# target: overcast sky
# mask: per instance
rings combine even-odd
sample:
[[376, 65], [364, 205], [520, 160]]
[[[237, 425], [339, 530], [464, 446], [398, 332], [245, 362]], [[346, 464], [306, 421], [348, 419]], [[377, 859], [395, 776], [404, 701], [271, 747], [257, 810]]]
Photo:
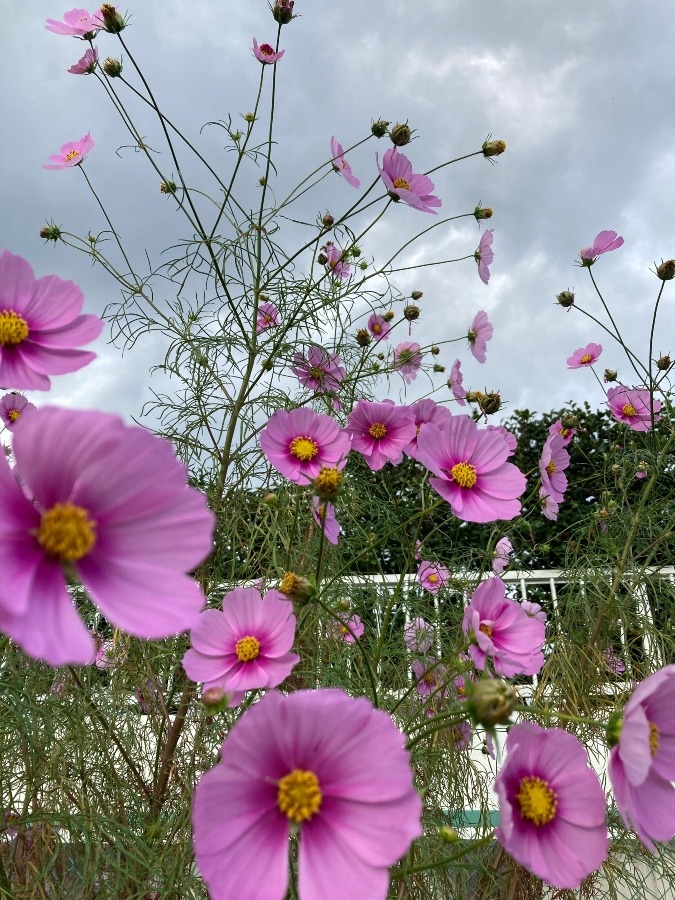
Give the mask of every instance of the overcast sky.
[[[578, 302], [599, 315], [586, 272], [575, 266], [576, 255], [602, 229], [614, 229], [625, 237], [625, 247], [600, 259], [593, 270], [634, 351], [646, 359], [649, 320], [659, 283], [648, 267], [675, 254], [675, 53], [675, 23], [670, 0], [605, 0], [591, 5], [585, 0], [422, 0], [346, 0], [329, 4], [296, 0], [297, 19], [282, 29], [277, 125], [277, 196], [325, 158], [334, 132], [346, 147], [367, 134], [373, 118], [411, 122], [417, 138], [405, 151], [419, 172], [478, 148], [489, 132], [509, 145], [496, 166], [478, 157], [433, 174], [444, 216], [471, 211], [479, 201], [494, 208], [494, 261], [489, 286], [481, 284], [473, 260], [402, 276], [400, 287], [423, 290], [422, 315], [411, 337], [423, 344], [464, 334], [476, 311], [486, 309], [495, 328], [485, 367], [475, 363], [461, 343], [439, 357], [449, 368], [456, 354], [463, 359], [466, 387], [499, 389], [508, 407], [547, 410], [573, 399], [599, 406], [605, 398], [588, 371], [566, 371], [566, 357], [592, 340], [606, 347], [598, 368], [615, 367], [633, 384], [621, 352], [586, 318], [555, 306], [555, 293], [575, 287]], [[56, 274], [81, 284], [88, 312], [99, 312], [119, 295], [115, 284], [75, 252], [40, 241], [38, 231], [48, 218], [76, 233], [99, 232], [106, 226], [78, 171], [47, 172], [41, 165], [64, 143], [90, 131], [97, 144], [85, 166], [120, 231], [141, 260], [145, 245], [155, 252], [159, 235], [174, 239], [186, 233], [140, 153], [115, 150], [129, 141], [95, 78], [67, 73], [87, 45], [45, 31], [45, 18], [60, 19], [67, 8], [50, 0], [10, 3], [0, 38], [1, 116], [4, 138], [0, 145], [0, 245], [29, 259], [37, 275]], [[198, 133], [204, 122], [246, 112], [253, 107], [260, 67], [250, 54], [252, 38], [273, 42], [276, 28], [264, 0], [136, 0], [125, 37], [166, 112], [217, 165], [229, 166], [222, 133], [214, 127]], [[149, 338], [123, 357], [102, 338], [96, 347], [100, 359], [79, 373], [55, 378], [52, 392], [31, 399], [115, 410], [135, 417], [148, 396], [149, 367], [158, 361], [160, 343]], [[481, 236], [472, 219], [439, 229], [401, 264], [470, 254]], [[390, 207], [380, 229], [362, 244], [365, 255], [379, 257], [399, 236], [428, 226], [433, 218], [400, 204]], [[316, 212], [343, 208], [355, 198], [350, 187], [333, 175], [311, 203]], [[656, 351], [675, 351], [674, 287], [668, 284], [657, 331]], [[376, 176], [374, 151], [385, 152], [387, 139], [369, 142], [348, 156], [355, 173], [367, 184]], [[119, 54], [116, 38], [102, 33], [97, 40], [102, 57]]]

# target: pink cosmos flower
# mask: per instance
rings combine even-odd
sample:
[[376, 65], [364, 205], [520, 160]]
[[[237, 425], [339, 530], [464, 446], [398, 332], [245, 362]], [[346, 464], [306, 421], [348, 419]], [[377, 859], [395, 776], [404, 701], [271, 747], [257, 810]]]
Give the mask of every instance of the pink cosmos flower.
[[316, 345], [312, 345], [305, 354], [298, 352], [294, 354], [291, 370], [299, 379], [302, 386], [312, 390], [316, 393], [325, 393], [334, 394], [338, 392], [346, 373], [338, 354], [333, 354]]
[[444, 682], [446, 677], [446, 668], [436, 660], [427, 658], [426, 660], [414, 660], [412, 663], [412, 672], [416, 682], [417, 691], [423, 696], [429, 696], [434, 694], [436, 699], [440, 698], [445, 692]]
[[592, 246], [580, 250], [581, 266], [590, 266], [596, 261], [597, 257], [603, 254], [619, 248], [623, 245], [624, 241], [623, 237], [617, 236], [617, 232], [609, 230], [599, 232], [596, 237]]
[[390, 323], [384, 319], [384, 317], [376, 313], [372, 313], [367, 322], [367, 327], [372, 336], [375, 341], [388, 340], [391, 329]]
[[336, 172], [343, 177], [346, 182], [355, 188], [360, 188], [360, 180], [353, 175], [351, 167], [344, 157], [344, 153], [343, 146], [337, 140], [335, 136], [332, 136], [330, 144], [333, 167]]
[[259, 334], [268, 328], [273, 327], [279, 324], [280, 314], [276, 304], [269, 302], [263, 302], [258, 306], [256, 325], [256, 333]]
[[252, 52], [256, 59], [263, 64], [273, 64], [283, 57], [285, 50], [275, 52], [273, 47], [269, 44], [265, 43], [258, 45], [256, 38], [254, 36], [253, 43]]
[[542, 490], [559, 504], [563, 501], [568, 482], [564, 470], [569, 466], [570, 458], [568, 451], [564, 447], [563, 439], [558, 435], [550, 433], [543, 448], [539, 464]]
[[425, 212], [436, 214], [436, 209], [441, 207], [442, 201], [431, 193], [434, 189], [434, 184], [427, 176], [413, 173], [412, 165], [406, 156], [398, 151], [395, 146], [384, 153], [382, 168], [379, 163], [379, 156], [376, 152], [376, 159], [378, 170], [391, 198], [397, 202], [401, 200], [413, 208]]
[[501, 574], [509, 563], [509, 557], [513, 549], [512, 543], [507, 537], [503, 537], [497, 542], [494, 553], [494, 557], [492, 563], [492, 571], [496, 574]]
[[517, 439], [515, 435], [504, 427], [505, 426], [488, 424], [486, 426], [486, 430], [492, 432], [498, 432], [503, 437], [507, 444], [509, 451], [509, 456], [512, 456], [515, 452], [517, 448]]
[[504, 582], [496, 576], [482, 582], [476, 590], [464, 612], [462, 629], [471, 641], [468, 651], [477, 669], [484, 670], [487, 658], [492, 658], [495, 673], [509, 678], [518, 675], [536, 675], [544, 664], [543, 649], [545, 634], [545, 625], [536, 618], [530, 618], [519, 604], [506, 597]]
[[363, 455], [369, 468], [374, 471], [381, 469], [388, 461], [397, 466], [403, 459], [403, 449], [415, 437], [416, 427], [412, 410], [408, 407], [394, 405], [392, 401], [376, 402], [361, 399], [348, 416], [348, 423], [345, 430], [352, 438], [352, 448]]
[[618, 743], [612, 748], [608, 770], [619, 812], [626, 827], [635, 830], [640, 839], [650, 851], [655, 852], [654, 841], [667, 842], [675, 835], [675, 760], [675, 665], [668, 665], [648, 677], [638, 685], [625, 707]]
[[21, 418], [25, 414], [37, 408], [31, 403], [22, 394], [13, 391], [6, 394], [0, 398], [0, 421], [8, 430], [13, 431], [16, 424]]
[[[321, 528], [323, 519], [323, 528], [325, 539], [333, 545], [337, 545], [339, 541], [339, 537], [341, 530], [340, 525], [336, 518], [334, 505], [330, 503], [322, 503], [318, 497], [312, 497], [312, 516], [317, 525]], [[324, 514], [324, 506], [325, 508], [325, 517]]]
[[98, 15], [98, 10], [90, 15], [85, 9], [76, 8], [64, 13], [63, 22], [51, 19], [47, 19], [44, 27], [53, 33], [81, 38], [90, 41], [103, 26], [102, 20]]
[[472, 743], [472, 732], [470, 723], [466, 720], [464, 720], [452, 726], [452, 731], [453, 747], [456, 752], [462, 752], [468, 750]]
[[256, 588], [234, 588], [223, 597], [223, 610], [205, 609], [190, 633], [191, 648], [183, 656], [183, 667], [190, 680], [203, 683], [203, 691], [213, 688], [221, 688], [229, 696], [228, 707], [236, 707], [243, 699], [246, 692], [255, 689], [274, 688], [283, 682], [301, 658], [290, 650], [294, 642], [296, 623], [292, 603], [277, 590], [268, 591], [263, 598]]
[[350, 264], [343, 257], [343, 253], [334, 243], [329, 241], [321, 248], [327, 256], [327, 260], [326, 264], [327, 268], [335, 278], [339, 278], [343, 280], [348, 278], [350, 273]]
[[567, 360], [567, 366], [570, 370], [593, 365], [601, 355], [603, 349], [601, 345], [593, 343], [589, 343], [586, 347], [577, 349]]
[[562, 417], [550, 425], [548, 430], [549, 435], [557, 434], [563, 439], [563, 446], [567, 447], [571, 442], [574, 436], [576, 429], [571, 427], [565, 427], [563, 424]]
[[493, 327], [489, 321], [486, 312], [481, 310], [475, 316], [467, 334], [470, 350], [475, 359], [480, 363], [485, 363], [486, 359], [486, 345], [493, 335]]
[[410, 408], [414, 415], [416, 428], [416, 434], [410, 442], [403, 448], [405, 454], [417, 460], [417, 438], [420, 432], [427, 424], [432, 423], [442, 429], [447, 421], [451, 416], [450, 410], [438, 404], [430, 398], [425, 398], [410, 405]]
[[435, 634], [435, 629], [420, 616], [408, 622], [404, 628], [404, 642], [409, 650], [414, 653], [427, 653], [431, 648], [434, 642]]
[[600, 867], [608, 854], [608, 839], [605, 821], [605, 797], [597, 775], [589, 766], [586, 750], [574, 735], [557, 728], [545, 729], [533, 723], [516, 724], [510, 729], [506, 742], [506, 760], [495, 781], [494, 788], [499, 800], [500, 823], [495, 832], [496, 839], [522, 866], [556, 888], [575, 890], [586, 876]]
[[420, 344], [413, 342], [402, 342], [393, 350], [393, 356], [392, 367], [400, 373], [405, 383], [410, 385], [417, 376], [417, 372], [421, 368], [422, 364], [423, 355], [420, 351]]
[[544, 488], [540, 488], [539, 493], [539, 501], [544, 517], [552, 521], [557, 521], [559, 510], [559, 504], [563, 501], [558, 501], [548, 494]]
[[463, 376], [461, 372], [461, 363], [459, 359], [456, 359], [451, 368], [450, 376], [448, 380], [448, 384], [457, 403], [462, 406], [466, 405], [465, 399], [467, 395], [467, 391], [463, 387]]
[[545, 626], [547, 621], [547, 614], [538, 603], [526, 600], [522, 600], [520, 603], [521, 608], [529, 617], [537, 619]]
[[647, 463], [643, 461], [640, 461], [637, 466], [634, 477], [639, 480], [646, 478], [650, 474], [649, 467]]
[[365, 627], [360, 617], [356, 613], [350, 617], [341, 617], [339, 622], [333, 620], [330, 627], [331, 632], [334, 637], [342, 640], [347, 643], [354, 644], [356, 640], [364, 635]]
[[611, 647], [607, 647], [602, 652], [602, 662], [607, 672], [618, 677], [624, 674], [626, 669], [625, 665], [621, 659]]
[[477, 263], [479, 277], [484, 284], [488, 284], [490, 276], [489, 265], [493, 262], [494, 256], [492, 248], [494, 229], [487, 229], [481, 236], [478, 248], [474, 253], [474, 257]]
[[511, 520], [520, 513], [521, 505], [518, 499], [526, 487], [526, 478], [515, 465], [508, 463], [509, 449], [505, 439], [498, 433], [479, 429], [475, 422], [466, 415], [450, 417], [442, 430], [430, 423], [418, 434], [418, 460], [436, 476], [429, 479], [431, 486], [450, 504], [453, 514], [464, 521], [489, 522], [500, 519]]
[[194, 625], [205, 599], [195, 580], [183, 574], [195, 568], [211, 551], [214, 520], [201, 493], [187, 486], [186, 467], [178, 462], [170, 444], [142, 428], [125, 426], [117, 415], [46, 407], [32, 411], [13, 435], [13, 450], [16, 466], [12, 472], [3, 453], [0, 458], [0, 630], [17, 642], [28, 655], [55, 665], [92, 663], [95, 649], [92, 636], [79, 617], [66, 587], [68, 573], [75, 573], [106, 620], [133, 635], [152, 640], [174, 635]]
[[640, 388], [629, 388], [620, 384], [607, 390], [607, 400], [611, 413], [617, 421], [627, 424], [632, 431], [647, 431], [651, 429], [650, 398], [653, 404], [654, 418], [655, 423], [660, 419], [659, 412], [662, 404], [655, 398], [651, 398], [648, 390]]
[[418, 569], [417, 578], [422, 587], [435, 595], [447, 584], [450, 576], [449, 570], [440, 564], [431, 562], [426, 560], [421, 562]]
[[111, 658], [114, 653], [114, 645], [112, 640], [104, 640], [100, 634], [94, 632], [93, 636], [95, 647], [94, 665], [101, 671], [105, 671], [109, 669], [111, 664]]
[[95, 315], [80, 315], [84, 300], [81, 290], [72, 282], [63, 280], [54, 275], [36, 279], [28, 261], [5, 250], [0, 253], [0, 384], [10, 388], [48, 390], [51, 384], [49, 376], [76, 371], [95, 359], [95, 353], [74, 349], [79, 345], [88, 343], [100, 335], [104, 323]]
[[412, 840], [421, 835], [421, 801], [413, 786], [409, 754], [404, 748], [404, 737], [387, 714], [373, 708], [365, 698], [353, 698], [338, 689], [297, 691], [287, 696], [271, 691], [248, 710], [230, 730], [220, 752], [220, 762], [203, 776], [195, 791], [193, 818], [194, 847], [198, 869], [206, 881], [212, 900], [230, 900], [234, 897], [284, 900], [288, 886], [290, 834], [298, 833], [298, 895], [305, 899], [338, 900], [345, 897], [385, 900], [388, 887], [388, 868], [406, 852]]
[[318, 475], [322, 467], [343, 469], [350, 447], [349, 435], [343, 432], [332, 418], [307, 408], [298, 408], [290, 411], [277, 410], [271, 417], [260, 435], [260, 445], [270, 464], [289, 480], [296, 484], [307, 485]]
[[94, 147], [94, 142], [89, 132], [77, 141], [67, 143], [61, 146], [59, 153], [49, 156], [50, 163], [43, 164], [43, 168], [53, 170], [60, 170], [81, 164]]
[[68, 70], [69, 73], [81, 75], [84, 74], [92, 74], [96, 69], [98, 61], [98, 47], [87, 49], [84, 55], [72, 66]]

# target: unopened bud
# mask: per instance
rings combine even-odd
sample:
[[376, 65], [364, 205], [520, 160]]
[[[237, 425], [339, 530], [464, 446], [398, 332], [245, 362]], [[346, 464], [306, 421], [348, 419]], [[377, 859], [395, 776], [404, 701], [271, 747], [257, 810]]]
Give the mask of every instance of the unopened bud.
[[474, 215], [477, 221], [490, 219], [493, 215], [493, 208], [482, 208], [479, 204], [474, 210]]
[[411, 294], [411, 298], [413, 301], [417, 301], [421, 299], [423, 296], [423, 292], [418, 290], [414, 290]]
[[574, 303], [575, 299], [575, 294], [569, 290], [565, 290], [555, 296], [557, 301], [562, 307], [567, 308], [571, 307]]
[[99, 16], [103, 22], [103, 27], [105, 31], [116, 34], [125, 28], [125, 22], [123, 16], [119, 13], [114, 5], [109, 3], [104, 3], [100, 9]]
[[606, 739], [609, 747], [611, 748], [618, 744], [621, 732], [623, 720], [622, 711], [617, 710], [610, 715], [606, 729]]
[[420, 309], [417, 305], [411, 304], [404, 308], [403, 313], [405, 319], [409, 321], [413, 321], [419, 318], [420, 314]]
[[226, 709], [229, 701], [229, 695], [220, 687], [215, 686], [207, 689], [202, 693], [201, 701], [206, 712], [210, 715], [214, 715]]
[[351, 603], [349, 599], [343, 596], [338, 602], [338, 606], [341, 610], [346, 611], [350, 611], [352, 607]]
[[367, 270], [368, 264], [365, 260], [361, 260], [358, 265], [361, 270], [363, 271]]
[[383, 353], [378, 353], [377, 355], [377, 359], [384, 362], [385, 356]]
[[441, 364], [435, 363], [433, 366], [433, 371], [437, 373], [441, 373], [445, 372], [446, 368], [445, 366]]
[[262, 176], [258, 180], [261, 187], [265, 187], [267, 183], [267, 181], [266, 177]]
[[360, 347], [367, 347], [371, 342], [372, 338], [369, 332], [366, 328], [362, 328], [357, 331], [356, 336], [356, 340]]
[[160, 192], [167, 194], [175, 194], [177, 189], [176, 183], [172, 181], [164, 181], [160, 183]]
[[487, 415], [496, 413], [501, 407], [501, 398], [499, 393], [495, 392], [491, 392], [481, 397], [478, 402], [481, 411]]
[[40, 237], [46, 240], [50, 240], [55, 242], [59, 240], [61, 236], [61, 229], [52, 222], [42, 227], [39, 232]]
[[466, 399], [471, 403], [480, 402], [485, 395], [479, 391], [469, 391], [466, 396]]
[[263, 496], [262, 501], [266, 506], [274, 506], [278, 501], [278, 497], [276, 493], [272, 492], [268, 492]]
[[331, 214], [327, 213], [323, 215], [321, 221], [325, 228], [331, 228], [335, 222], [334, 218]]
[[122, 69], [122, 64], [120, 60], [112, 57], [105, 58], [105, 60], [102, 67], [105, 74], [112, 78], [120, 76]]
[[393, 310], [388, 310], [387, 312], [383, 314], [383, 318], [386, 322], [390, 322], [394, 319], [395, 315], [395, 314]]
[[444, 842], [449, 843], [454, 843], [460, 840], [460, 836], [458, 832], [455, 828], [446, 825], [439, 828], [439, 835]]
[[657, 276], [663, 281], [672, 280], [675, 276], [675, 259], [670, 259], [662, 262], [656, 269]]
[[656, 365], [659, 370], [664, 371], [668, 370], [672, 364], [670, 355], [666, 354], [667, 355], [663, 355], [656, 360]]
[[604, 381], [607, 383], [615, 382], [618, 376], [618, 372], [616, 370], [606, 369], [604, 371]]
[[371, 128], [371, 132], [375, 137], [380, 138], [384, 137], [387, 133], [387, 130], [390, 123], [386, 120], [380, 119], [372, 123]]
[[410, 142], [412, 137], [412, 132], [407, 123], [394, 125], [390, 132], [390, 138], [395, 146], [399, 147], [404, 146]]
[[294, 0], [275, 0], [274, 4], [270, 7], [274, 18], [280, 25], [288, 24], [294, 16], [293, 15]]
[[251, 112], [249, 112], [245, 114], [244, 113], [243, 117], [245, 121], [249, 124], [251, 124], [255, 122], [255, 114]]
[[561, 418], [561, 424], [564, 430], [574, 429], [578, 428], [579, 422], [577, 416], [571, 413], [565, 413]]
[[327, 265], [328, 261], [328, 256], [324, 253], [323, 252], [318, 254], [317, 259], [317, 264], [320, 265]]
[[519, 698], [517, 693], [513, 686], [499, 679], [483, 678], [475, 682], [466, 680], [467, 700], [467, 707], [475, 724], [490, 728], [507, 722]]
[[286, 572], [279, 583], [279, 591], [292, 600], [302, 603], [310, 601], [316, 594], [316, 588], [308, 579], [291, 572]]
[[430, 349], [430, 353], [435, 356], [439, 355], [440, 353], [440, 347], [435, 345], [433, 345]]
[[502, 140], [488, 140], [483, 143], [482, 148], [483, 155], [487, 158], [490, 157], [500, 155], [506, 150], [506, 142]]

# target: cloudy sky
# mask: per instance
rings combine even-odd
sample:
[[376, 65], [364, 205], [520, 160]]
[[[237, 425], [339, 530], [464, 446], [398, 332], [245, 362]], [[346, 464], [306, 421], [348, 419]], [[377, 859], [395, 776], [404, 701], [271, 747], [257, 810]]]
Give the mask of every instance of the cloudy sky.
[[[329, 5], [296, 0], [298, 18], [282, 30], [276, 134], [277, 196], [326, 158], [329, 139], [334, 132], [346, 147], [367, 136], [372, 119], [408, 120], [417, 137], [405, 151], [420, 172], [479, 148], [489, 132], [509, 145], [496, 166], [478, 156], [433, 174], [444, 217], [469, 212], [479, 201], [494, 208], [494, 261], [489, 286], [480, 283], [473, 260], [401, 275], [401, 290], [423, 290], [422, 315], [411, 338], [423, 344], [464, 334], [476, 310], [486, 309], [495, 328], [485, 367], [473, 362], [463, 343], [450, 346], [439, 359], [449, 366], [457, 354], [464, 360], [465, 386], [500, 390], [508, 408], [548, 410], [575, 398], [599, 407], [604, 397], [589, 371], [566, 371], [565, 359], [577, 348], [595, 340], [606, 347], [598, 368], [615, 367], [632, 383], [623, 354], [588, 318], [555, 306], [555, 294], [574, 287], [579, 304], [603, 318], [586, 272], [575, 266], [575, 256], [602, 229], [616, 229], [625, 239], [625, 247], [600, 259], [593, 269], [618, 324], [636, 353], [646, 359], [651, 310], [660, 284], [648, 267], [675, 254], [675, 61], [675, 23], [670, 2], [503, 0], [422, 0], [347, 0]], [[141, 154], [120, 147], [130, 142], [95, 77], [67, 74], [86, 46], [44, 30], [44, 19], [60, 19], [65, 9], [48, 0], [13, 5], [1, 32], [0, 70], [5, 88], [0, 99], [4, 138], [0, 145], [1, 246], [28, 258], [38, 275], [56, 274], [82, 285], [87, 311], [99, 313], [118, 298], [117, 285], [79, 253], [40, 241], [37, 231], [48, 219], [81, 236], [107, 227], [78, 170], [51, 172], [40, 167], [61, 145], [90, 131], [97, 144], [85, 168], [136, 260], [187, 233]], [[263, 0], [137, 0], [124, 37], [166, 112], [219, 168], [231, 165], [220, 128], [199, 129], [205, 122], [239, 116], [253, 107], [260, 68], [249, 52], [252, 40], [273, 41], [276, 27]], [[155, 382], [147, 372], [161, 354], [161, 341], [148, 337], [123, 355], [101, 338], [96, 347], [100, 359], [81, 372], [56, 379], [49, 399], [74, 406], [111, 409], [136, 417]], [[406, 265], [465, 255], [475, 250], [481, 233], [472, 219], [437, 229], [400, 261]], [[379, 258], [400, 239], [432, 223], [431, 217], [400, 204], [390, 207], [380, 226], [361, 243], [367, 258]], [[306, 214], [345, 209], [357, 195], [335, 175], [307, 200]], [[656, 351], [675, 351], [674, 287], [668, 284], [657, 328]], [[374, 153], [390, 145], [372, 140], [348, 156], [354, 171], [368, 185], [376, 175]], [[161, 166], [174, 172], [152, 119], [132, 99], [130, 108], [160, 152]], [[115, 37], [100, 34], [101, 56], [120, 55]]]

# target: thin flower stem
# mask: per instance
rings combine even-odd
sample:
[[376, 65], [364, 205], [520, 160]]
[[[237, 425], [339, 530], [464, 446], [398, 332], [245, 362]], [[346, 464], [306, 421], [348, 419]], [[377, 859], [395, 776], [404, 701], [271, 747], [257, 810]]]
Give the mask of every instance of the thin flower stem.
[[125, 252], [119, 237], [104, 207], [83, 167], [79, 166], [81, 172], [100, 208], [110, 228], [111, 232], [126, 263], [130, 273], [137, 281], [139, 280], [135, 273], [133, 268]]
[[392, 873], [392, 879], [396, 879], [405, 877], [409, 875], [452, 864], [474, 850], [480, 847], [492, 842], [494, 839], [493, 833], [484, 837], [471, 842], [465, 847], [455, 854], [447, 856], [433, 862], [405, 868]]
[[[615, 332], [616, 338], [623, 348], [626, 350], [626, 346], [624, 341], [611, 313], [609, 307], [605, 301], [594, 278], [590, 265], [588, 268], [589, 275], [596, 292], [610, 320]], [[628, 354], [629, 361], [638, 376], [641, 377], [637, 368], [633, 361], [633, 354]]]
[[655, 380], [652, 374], [653, 356], [653, 348], [655, 327], [658, 309], [665, 285], [665, 281], [662, 281], [655, 304], [651, 324], [649, 342], [648, 365], [650, 384], [650, 411], [651, 429], [653, 430], [655, 426], [654, 393], [656, 386]]

